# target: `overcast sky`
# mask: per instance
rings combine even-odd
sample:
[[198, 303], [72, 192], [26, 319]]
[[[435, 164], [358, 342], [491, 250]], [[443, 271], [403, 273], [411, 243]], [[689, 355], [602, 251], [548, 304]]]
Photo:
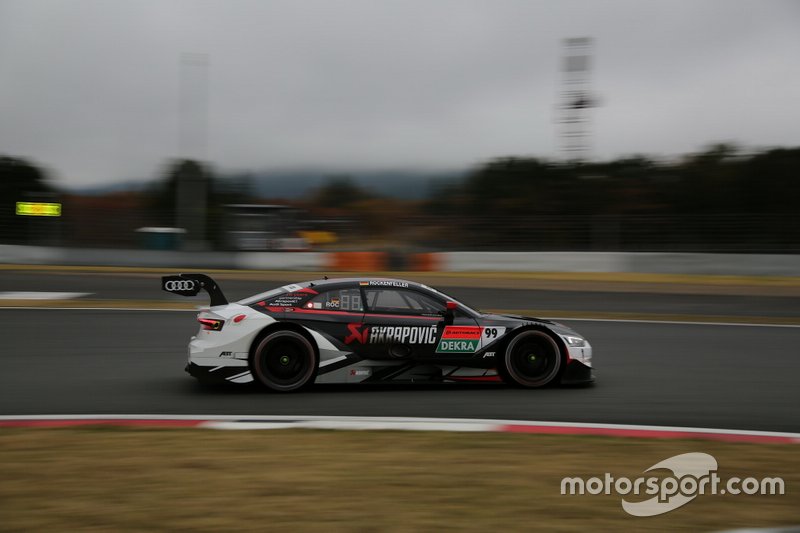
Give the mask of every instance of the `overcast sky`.
[[[181, 155], [200, 156], [224, 171], [300, 168], [347, 169], [464, 168], [493, 157], [510, 155], [560, 157], [556, 123], [563, 38], [589, 36], [595, 40], [591, 85], [602, 105], [592, 112], [593, 156], [601, 159], [636, 153], [671, 155], [692, 151], [714, 141], [734, 141], [751, 147], [800, 145], [800, 1], [661, 1], [349, 0], [221, 1], [0, 0], [0, 154], [29, 157], [47, 168], [61, 183], [78, 186], [157, 176], [168, 159]], [[207, 109], [207, 147], [194, 136], [180, 136], [181, 100], [195, 118], [183, 122], [196, 131], [197, 110]], [[205, 54], [207, 66], [186, 65], [186, 54]], [[181, 99], [181, 71], [188, 87]], [[207, 105], [197, 104], [207, 87]]]

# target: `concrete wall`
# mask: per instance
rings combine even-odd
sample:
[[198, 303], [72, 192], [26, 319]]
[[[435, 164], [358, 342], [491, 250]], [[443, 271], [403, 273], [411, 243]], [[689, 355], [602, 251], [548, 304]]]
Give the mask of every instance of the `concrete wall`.
[[800, 276], [800, 255], [697, 254], [675, 253], [541, 252], [459, 252], [416, 254], [407, 254], [404, 261], [398, 262], [396, 255], [379, 252], [253, 252], [247, 253], [225, 252], [193, 252], [137, 250], [77, 249], [0, 245], [0, 263], [13, 264], [29, 264], [122, 266], [166, 268], [287, 270], [306, 271], [366, 271], [389, 270], [392, 265], [397, 270], [435, 270], [447, 272], [560, 272], [589, 273], [594, 272], [763, 276]]
[[603, 272], [679, 274], [800, 276], [800, 255], [714, 254], [688, 253], [618, 253], [596, 252], [453, 252], [442, 254], [442, 270], [447, 271], [578, 272]]
[[439, 254], [442, 258], [440, 270], [456, 272], [479, 271], [547, 272], [623, 272], [625, 267], [624, 254], [598, 252], [594, 253], [566, 252], [451, 252]]

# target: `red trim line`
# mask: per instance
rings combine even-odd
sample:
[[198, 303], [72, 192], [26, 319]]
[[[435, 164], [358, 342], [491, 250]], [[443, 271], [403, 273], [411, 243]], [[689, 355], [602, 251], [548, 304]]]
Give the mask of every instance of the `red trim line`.
[[364, 315], [364, 313], [360, 313], [344, 311], [340, 311], [326, 310], [309, 308], [293, 307], [295, 308], [285, 308], [292, 310], [286, 311], [291, 313], [312, 314], [324, 314], [337, 315], [356, 316], [360, 317]]
[[370, 313], [366, 313], [365, 316], [370, 317], [381, 317], [385, 318], [406, 319], [428, 320], [437, 321], [443, 321], [443, 317], [431, 317], [408, 315], [398, 315], [384, 314]]
[[457, 381], [472, 382], [498, 382], [502, 381], [501, 376], [445, 376], [444, 379]]
[[439, 321], [444, 319], [441, 317], [430, 317], [410, 315], [399, 315], [368, 313], [362, 313], [343, 311], [338, 311], [318, 309], [294, 307], [292, 310], [287, 312], [306, 314], [323, 314], [340, 315], [364, 317], [376, 317], [402, 319], [432, 320]]
[[516, 433], [563, 435], [594, 435], [616, 437], [627, 437], [659, 439], [697, 439], [730, 442], [769, 443], [794, 443], [795, 439], [783, 436], [763, 435], [754, 435], [731, 433], [715, 433], [691, 432], [676, 430], [638, 429], [582, 427], [541, 426], [529, 425], [500, 425], [497, 431]]
[[309, 287], [308, 287], [295, 291], [292, 292], [297, 293], [303, 293], [315, 295], [319, 294], [317, 291]]

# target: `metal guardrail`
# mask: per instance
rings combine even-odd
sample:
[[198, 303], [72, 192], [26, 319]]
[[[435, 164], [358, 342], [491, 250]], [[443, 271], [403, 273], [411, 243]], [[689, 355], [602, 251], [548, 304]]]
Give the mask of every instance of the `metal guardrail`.
[[566, 215], [519, 217], [479, 216], [467, 218], [448, 218], [432, 217], [398, 221], [398, 227], [405, 228], [424, 227], [425, 231], [421, 240], [416, 243], [437, 250], [572, 251], [671, 252], [785, 253], [800, 253], [800, 215], [724, 214], [692, 215], [669, 214], [665, 215]]
[[[386, 247], [446, 251], [452, 250], [664, 252], [791, 253], [800, 253], [800, 215], [792, 214], [644, 214], [640, 215], [568, 215], [515, 217], [495, 215], [456, 216], [438, 215], [411, 215], [394, 219], [381, 230], [355, 216], [347, 220], [336, 221], [336, 232], [342, 249], [361, 248], [360, 242], [386, 242]], [[164, 225], [145, 210], [98, 206], [83, 207], [78, 213], [67, 204], [61, 217], [15, 217], [13, 213], [0, 212], [0, 243], [93, 248], [148, 248], [139, 227]], [[207, 241], [212, 249], [230, 249], [222, 216], [209, 217]]]

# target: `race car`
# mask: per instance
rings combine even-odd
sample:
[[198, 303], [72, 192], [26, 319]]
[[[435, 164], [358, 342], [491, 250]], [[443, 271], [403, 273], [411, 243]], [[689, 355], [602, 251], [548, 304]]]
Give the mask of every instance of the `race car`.
[[431, 287], [407, 280], [368, 277], [313, 280], [282, 286], [230, 304], [216, 282], [205, 274], [164, 275], [161, 289], [176, 294], [195, 297], [202, 289], [210, 295], [210, 306], [198, 312], [199, 331], [189, 342], [187, 372], [200, 380], [218, 380], [236, 383], [255, 382], [274, 391], [289, 392], [317, 383], [409, 383], [498, 382], [526, 388], [538, 388], [553, 384], [593, 383], [592, 348], [588, 341], [569, 327], [547, 320], [511, 315], [488, 314], [476, 310]]

